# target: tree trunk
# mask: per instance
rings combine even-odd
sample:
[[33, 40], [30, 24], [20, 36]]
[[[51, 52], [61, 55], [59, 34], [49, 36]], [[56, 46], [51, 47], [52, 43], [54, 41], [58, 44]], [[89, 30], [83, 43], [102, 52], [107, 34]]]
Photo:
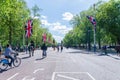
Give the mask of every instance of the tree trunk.
[[13, 27], [9, 26], [9, 44], [13, 43], [12, 42], [12, 28]]

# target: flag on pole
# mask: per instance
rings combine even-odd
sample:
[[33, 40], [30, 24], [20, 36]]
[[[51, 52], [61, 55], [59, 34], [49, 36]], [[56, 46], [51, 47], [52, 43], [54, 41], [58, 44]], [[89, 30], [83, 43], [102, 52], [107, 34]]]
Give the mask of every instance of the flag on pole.
[[26, 37], [29, 38], [32, 34], [33, 31], [32, 28], [33, 25], [32, 20], [28, 20], [26, 25], [25, 28]]
[[47, 38], [46, 36], [46, 33], [45, 33], [42, 35], [42, 39], [45, 43]]
[[94, 26], [96, 26], [96, 22], [95, 18], [91, 16], [87, 16], [87, 17]]

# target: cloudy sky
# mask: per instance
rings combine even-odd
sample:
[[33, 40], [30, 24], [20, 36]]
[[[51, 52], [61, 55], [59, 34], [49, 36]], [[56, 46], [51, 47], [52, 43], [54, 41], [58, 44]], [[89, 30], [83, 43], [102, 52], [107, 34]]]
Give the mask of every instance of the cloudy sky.
[[[49, 32], [52, 33], [53, 36], [57, 42], [61, 42], [61, 41], [64, 37], [67, 32], [72, 29], [72, 27], [69, 23], [69, 22], [72, 18], [75, 15], [79, 13], [84, 10], [86, 10], [95, 3], [99, 1], [100, 0], [24, 0], [26, 1], [28, 6], [30, 9], [35, 5], [36, 5], [43, 10], [40, 12], [41, 16], [40, 19], [41, 17], [42, 25], [47, 28], [48, 28]], [[107, 1], [109, 0], [105, 0], [103, 1]]]

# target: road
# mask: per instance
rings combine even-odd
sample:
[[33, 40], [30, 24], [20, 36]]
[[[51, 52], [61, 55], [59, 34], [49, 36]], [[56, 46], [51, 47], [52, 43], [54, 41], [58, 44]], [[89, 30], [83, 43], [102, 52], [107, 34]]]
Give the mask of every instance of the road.
[[63, 52], [52, 51], [54, 50], [51, 48], [49, 48], [47, 52], [48, 53], [46, 58], [43, 59], [42, 56], [42, 51], [40, 50], [36, 50], [34, 56], [29, 58], [28, 55], [29, 54], [22, 53], [18, 53], [20, 54], [19, 57], [22, 58], [22, 62], [20, 66], [18, 67], [8, 68], [8, 70], [0, 73], [0, 80], [120, 80], [120, 69], [119, 71], [120, 65], [120, 57], [118, 57], [115, 55], [107, 55], [109, 56], [104, 55], [100, 55], [92, 53], [87, 52], [87, 51], [71, 49], [66, 49], [64, 48]]

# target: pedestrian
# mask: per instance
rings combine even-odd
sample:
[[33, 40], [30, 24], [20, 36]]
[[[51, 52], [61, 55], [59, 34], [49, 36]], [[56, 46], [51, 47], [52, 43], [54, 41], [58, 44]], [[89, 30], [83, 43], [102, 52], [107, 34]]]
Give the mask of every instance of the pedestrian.
[[25, 49], [26, 54], [27, 54], [28, 48], [28, 44], [27, 46], [26, 44]]
[[107, 46], [105, 44], [102, 48], [104, 52], [105, 55], [107, 55]]
[[57, 45], [57, 50], [59, 53], [59, 45]]
[[61, 53], [63, 50], [63, 45], [61, 45]]
[[42, 52], [43, 50], [42, 55], [43, 58], [47, 56], [46, 49], [47, 51], [47, 47], [45, 43], [44, 42], [42, 46], [41, 47]]
[[29, 44], [28, 49], [29, 53], [29, 57], [31, 57], [31, 46]]
[[32, 52], [32, 56], [34, 56], [34, 52], [35, 46], [33, 41], [30, 42], [30, 47]]

